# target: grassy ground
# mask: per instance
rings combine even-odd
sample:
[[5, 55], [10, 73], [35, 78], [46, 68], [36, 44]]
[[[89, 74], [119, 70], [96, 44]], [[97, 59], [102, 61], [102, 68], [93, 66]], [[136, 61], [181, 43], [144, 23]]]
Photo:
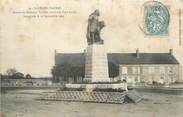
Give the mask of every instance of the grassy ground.
[[52, 101], [41, 101], [35, 100], [35, 98], [41, 96], [39, 95], [40, 91], [33, 91], [29, 90], [29, 92], [25, 91], [12, 91], [5, 94], [1, 94], [1, 112], [2, 116], [7, 117], [183, 117], [183, 96], [182, 94], [176, 95], [170, 94], [156, 93], [140, 92], [140, 96], [141, 94], [143, 98], [143, 100], [137, 104], [114, 104], [94, 103], [74, 102]]

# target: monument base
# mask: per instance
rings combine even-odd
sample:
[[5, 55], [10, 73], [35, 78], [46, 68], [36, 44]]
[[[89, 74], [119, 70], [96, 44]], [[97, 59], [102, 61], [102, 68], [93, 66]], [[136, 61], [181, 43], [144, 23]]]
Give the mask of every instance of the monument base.
[[95, 43], [96, 44], [88, 45], [88, 46], [85, 53], [85, 75], [84, 82], [110, 82], [110, 79], [108, 73], [109, 75], [108, 71], [108, 67], [107, 54], [105, 51], [105, 48], [103, 44], [99, 44]]
[[72, 89], [83, 89], [87, 91], [92, 91], [96, 89], [118, 89], [126, 91], [128, 90], [127, 87], [127, 83], [107, 83], [109, 84], [105, 83], [101, 84], [102, 83], [96, 83], [88, 84], [82, 83], [84, 84], [65, 84], [65, 88]]
[[53, 93], [47, 94], [43, 94], [40, 98], [39, 96], [38, 100], [61, 101], [72, 101], [87, 102], [104, 103], [111, 103], [120, 104], [124, 103], [126, 96], [127, 91], [127, 87], [126, 83], [119, 83], [113, 84], [107, 83], [109, 84], [66, 84], [65, 87]]

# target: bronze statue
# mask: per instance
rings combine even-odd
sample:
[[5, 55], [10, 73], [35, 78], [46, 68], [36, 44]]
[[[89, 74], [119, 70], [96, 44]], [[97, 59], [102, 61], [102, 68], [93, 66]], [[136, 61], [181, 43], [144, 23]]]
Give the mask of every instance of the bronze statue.
[[100, 15], [99, 10], [95, 10], [89, 17], [88, 21], [87, 32], [87, 36], [86, 34], [87, 38], [87, 41], [89, 45], [94, 43], [98, 43], [102, 44], [103, 42], [103, 41], [100, 36], [101, 29], [104, 27], [105, 27], [105, 25], [104, 21], [100, 21], [98, 20]]

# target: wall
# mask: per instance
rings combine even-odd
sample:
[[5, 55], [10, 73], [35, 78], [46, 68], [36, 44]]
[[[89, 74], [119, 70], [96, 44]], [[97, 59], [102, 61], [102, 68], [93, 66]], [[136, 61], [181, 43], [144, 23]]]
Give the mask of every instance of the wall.
[[182, 80], [180, 78], [179, 68], [180, 66], [176, 64], [147, 64], [143, 65], [121, 65], [119, 66], [120, 72], [119, 70], [119, 75], [121, 79], [126, 79], [127, 81], [128, 82], [133, 83], [137, 82], [141, 82], [152, 83], [154, 81], [155, 81], [162, 84], [167, 83], [172, 83]]

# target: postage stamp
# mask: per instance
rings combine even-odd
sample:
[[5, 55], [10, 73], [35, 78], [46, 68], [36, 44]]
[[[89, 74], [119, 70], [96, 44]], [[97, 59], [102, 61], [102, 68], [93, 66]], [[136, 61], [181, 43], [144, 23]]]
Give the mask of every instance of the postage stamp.
[[164, 35], [168, 34], [168, 29], [170, 18], [169, 12], [167, 7], [161, 3], [160, 2], [152, 1], [150, 2], [149, 2], [145, 4], [144, 5], [144, 24], [145, 34], [148, 35]]

